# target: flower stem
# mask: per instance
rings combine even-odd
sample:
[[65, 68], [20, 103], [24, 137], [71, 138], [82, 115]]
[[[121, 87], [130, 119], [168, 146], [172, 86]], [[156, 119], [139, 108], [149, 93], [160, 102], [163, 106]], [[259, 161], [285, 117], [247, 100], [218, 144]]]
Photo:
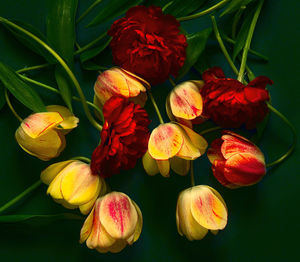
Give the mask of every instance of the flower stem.
[[235, 74], [238, 75], [239, 72], [235, 66], [224, 44], [219, 32], [216, 21], [214, 16], [211, 16], [212, 23], [215, 36], [224, 55], [227, 61]]
[[1, 207], [0, 208], [0, 213], [4, 212], [6, 210], [16, 203], [24, 197], [31, 193], [33, 191], [37, 188], [43, 183], [41, 182], [43, 181], [39, 180], [36, 182], [20, 194], [18, 195], [14, 198], [5, 204]]
[[95, 7], [100, 3], [103, 1], [101, 0], [97, 0], [90, 6], [89, 6], [87, 10], [83, 12], [83, 14], [76, 20], [76, 24], [80, 23], [94, 8]]
[[235, 13], [234, 19], [232, 25], [232, 38], [234, 38], [235, 40], [236, 34], [237, 26], [241, 17], [241, 16], [243, 12], [246, 8], [246, 7], [244, 4], [243, 7], [242, 5], [236, 14]]
[[164, 124], [164, 122], [158, 107], [154, 98], [152, 94], [151, 90], [147, 90], [148, 94], [148, 97], [149, 95], [151, 101], [153, 105], [157, 115], [161, 124]]
[[93, 126], [100, 131], [102, 130], [102, 126], [94, 119], [90, 112], [83, 92], [81, 88], [80, 89], [80, 85], [75, 76], [64, 60], [48, 45], [39, 38], [34, 35], [28, 31], [17, 25], [2, 17], [0, 17], [0, 22], [1, 22], [11, 27], [16, 29], [24, 34], [28, 36], [39, 44], [46, 50], [59, 62], [66, 72], [70, 78], [74, 85], [78, 93], [85, 113], [87, 117]]
[[205, 10], [192, 15], [187, 16], [183, 17], [177, 18], [178, 21], [184, 21], [198, 18], [207, 14], [221, 7], [225, 4], [231, 0], [223, 0], [218, 3]]
[[267, 101], [267, 104], [268, 108], [285, 122], [289, 127], [292, 132], [293, 136], [293, 140], [292, 144], [287, 152], [281, 156], [281, 157], [274, 161], [266, 165], [266, 167], [271, 167], [279, 164], [285, 160], [293, 151], [295, 148], [297, 141], [297, 133], [295, 128], [287, 118], [280, 112], [276, 109], [269, 103]]
[[190, 174], [191, 186], [195, 186], [194, 170], [193, 162], [192, 160], [190, 164], [191, 165], [190, 168]]
[[7, 104], [9, 107], [14, 116], [21, 122], [24, 120], [17, 114], [17, 113], [13, 107], [9, 98], [9, 97], [6, 87], [4, 91], [5, 93], [5, 97]]
[[243, 51], [240, 69], [239, 71], [237, 80], [241, 82], [243, 81], [243, 78], [246, 64], [248, 53], [253, 35], [256, 24], [261, 10], [264, 2], [264, 0], [260, 0], [258, 4], [258, 6], [255, 12], [251, 23], [250, 26], [248, 34]]
[[23, 73], [29, 71], [41, 69], [51, 66], [51, 64], [47, 63], [48, 64], [44, 64], [28, 67], [26, 67], [15, 72], [19, 73]]
[[199, 134], [199, 135], [203, 135], [209, 133], [220, 130], [223, 128], [218, 126], [216, 127], [211, 128], [201, 131]]
[[71, 160], [80, 160], [89, 164], [91, 161], [90, 159], [82, 156], [79, 156], [71, 158]]
[[107, 35], [107, 33], [105, 32], [98, 37], [86, 45], [80, 48], [76, 51], [75, 50], [74, 55], [76, 55], [80, 54], [93, 46]]

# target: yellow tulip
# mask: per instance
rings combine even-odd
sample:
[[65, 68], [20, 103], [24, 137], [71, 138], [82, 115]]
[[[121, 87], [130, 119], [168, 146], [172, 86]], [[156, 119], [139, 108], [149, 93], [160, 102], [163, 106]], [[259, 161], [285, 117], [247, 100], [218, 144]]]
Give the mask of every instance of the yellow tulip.
[[86, 214], [91, 210], [98, 196], [103, 195], [106, 191], [106, 185], [104, 180], [97, 175], [92, 174], [91, 170], [89, 165], [81, 161], [75, 160], [70, 160], [53, 164], [46, 168], [41, 174], [41, 179], [45, 184], [49, 185], [47, 192], [57, 202], [70, 209], [80, 208], [81, 213]]
[[86, 242], [87, 248], [94, 249], [102, 253], [110, 252], [115, 253], [119, 252], [126, 247], [127, 244], [132, 245], [139, 237], [142, 230], [142, 214], [139, 208], [135, 202], [129, 198], [126, 194], [118, 192], [112, 192], [102, 197], [97, 199], [93, 209], [85, 221], [80, 233], [80, 243]]
[[199, 185], [187, 189], [181, 192], [178, 198], [176, 212], [176, 221], [178, 233], [183, 236], [184, 234], [189, 241], [195, 240], [199, 240], [205, 237], [209, 229], [213, 234], [217, 234], [218, 230], [224, 229], [227, 223], [227, 208], [225, 203], [223, 199], [219, 193], [211, 187], [203, 185]]
[[62, 106], [53, 105], [47, 107], [48, 112], [35, 113], [31, 115], [24, 119], [18, 129], [16, 130], [15, 137], [18, 143], [22, 149], [31, 155], [35, 156], [42, 160], [46, 161], [58, 156], [64, 149], [66, 145], [66, 143], [64, 135], [72, 129], [76, 127], [79, 120], [66, 108]]

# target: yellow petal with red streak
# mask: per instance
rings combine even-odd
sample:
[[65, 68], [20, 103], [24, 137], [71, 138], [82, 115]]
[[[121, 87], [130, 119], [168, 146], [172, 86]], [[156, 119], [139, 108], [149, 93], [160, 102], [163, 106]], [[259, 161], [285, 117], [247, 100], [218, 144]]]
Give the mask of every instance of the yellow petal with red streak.
[[142, 160], [143, 165], [144, 169], [148, 175], [153, 176], [159, 173], [159, 170], [157, 165], [156, 160], [153, 159], [150, 155], [148, 151], [147, 151], [143, 157]]

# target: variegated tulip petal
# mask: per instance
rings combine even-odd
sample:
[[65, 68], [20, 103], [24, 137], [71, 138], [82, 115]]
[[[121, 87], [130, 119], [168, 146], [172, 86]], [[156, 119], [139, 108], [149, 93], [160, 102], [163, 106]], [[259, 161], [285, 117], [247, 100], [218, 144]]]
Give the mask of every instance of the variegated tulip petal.
[[226, 226], [227, 222], [227, 210], [222, 201], [211, 191], [209, 187], [203, 186], [194, 186], [191, 191], [191, 212], [196, 221], [205, 228], [215, 230], [222, 229]]
[[216, 160], [214, 163], [213, 167], [212, 165], [213, 174], [215, 177], [222, 185], [232, 189], [239, 187], [240, 186], [235, 185], [227, 180], [224, 175], [225, 163], [225, 161], [220, 160]]
[[20, 126], [24, 131], [25, 134], [32, 138], [36, 138], [46, 133], [53, 128], [58, 125], [64, 120], [62, 116], [57, 112], [43, 112], [39, 113], [36, 113], [31, 115], [22, 121], [21, 126]]
[[187, 135], [186, 135], [183, 130], [183, 143], [181, 148], [177, 154], [175, 155], [186, 160], [193, 160], [201, 156], [201, 154], [198, 148], [194, 146], [191, 142], [191, 141]]
[[80, 212], [84, 215], [88, 214], [93, 207], [98, 196], [97, 194], [95, 197], [88, 202], [79, 206], [79, 208]]
[[[66, 173], [60, 172], [54, 179], [50, 184], [47, 190], [47, 194], [50, 194], [53, 199], [54, 197], [54, 200], [58, 202], [58, 201], [59, 200], [63, 200], [63, 196], [61, 190], [61, 183], [63, 176]], [[60, 201], [59, 201], [60, 204], [62, 202]]]
[[41, 172], [41, 176], [40, 177], [43, 183], [49, 185], [52, 181], [66, 166], [72, 162], [73, 162], [73, 160], [69, 160], [67, 161], [59, 162], [51, 165], [49, 166]]
[[50, 129], [47, 133], [40, 136], [34, 139], [29, 136], [24, 132], [22, 128], [19, 127], [15, 134], [16, 139], [21, 148], [29, 154], [37, 157], [42, 160], [47, 161], [53, 158], [58, 156], [65, 147], [66, 143], [65, 142], [65, 137], [56, 130]]
[[[145, 90], [147, 89], [150, 89], [151, 87], [149, 83], [145, 80], [134, 74], [124, 69], [120, 68], [123, 72], [132, 77], [132, 78], [137, 80], [141, 82], [142, 83], [144, 87], [144, 88], [142, 88], [141, 87], [141, 91], [147, 91]], [[143, 89], [145, 88], [147, 88], [146, 89]]]
[[100, 189], [99, 176], [95, 175], [93, 176], [89, 165], [79, 161], [75, 161], [70, 164], [62, 171], [63, 177], [61, 183], [61, 189], [64, 199], [69, 203], [73, 205], [81, 205], [86, 203], [93, 199], [96, 195], [98, 196]]
[[184, 235], [190, 240], [199, 240], [201, 239], [207, 234], [208, 230], [202, 226], [196, 221], [192, 215], [191, 210], [191, 204], [190, 204], [192, 200], [191, 197], [191, 188], [188, 189], [180, 193], [177, 203], [177, 210], [178, 218], [176, 222], [177, 222], [177, 227], [179, 228], [178, 232]]
[[132, 244], [137, 241], [142, 231], [143, 221], [143, 219], [141, 211], [137, 204], [133, 201], [132, 202], [132, 203], [136, 209], [138, 215], [138, 219], [135, 230], [134, 234], [127, 239], [127, 243], [131, 245]]
[[80, 234], [80, 243], [82, 243], [87, 240], [92, 230], [94, 217], [94, 207], [86, 219], [81, 229]]
[[106, 230], [113, 238], [118, 239], [126, 239], [134, 233], [135, 229], [138, 219], [138, 215], [136, 210], [134, 206], [128, 196], [122, 193], [116, 192], [111, 192], [103, 197], [101, 204], [100, 211], [100, 221], [103, 226]]
[[171, 123], [162, 124], [153, 130], [151, 134], [149, 139], [148, 146], [149, 153], [154, 159], [159, 160], [166, 160], [176, 155], [181, 148], [183, 143], [183, 139], [180, 128], [176, 125]]
[[183, 176], [187, 175], [190, 169], [190, 161], [188, 160], [182, 159], [176, 156], [171, 159], [170, 160], [170, 165], [172, 170], [176, 173]]
[[221, 152], [221, 146], [223, 142], [224, 141], [220, 138], [218, 139], [217, 139], [212, 142], [210, 147], [207, 152], [207, 156], [212, 165], [213, 163], [214, 165], [214, 161], [217, 160], [225, 160]]
[[203, 102], [202, 97], [196, 85], [192, 82], [185, 82], [177, 86], [176, 86], [170, 94], [170, 105], [172, 113], [175, 117], [183, 118], [184, 119], [191, 120], [201, 115], [203, 107]]
[[170, 164], [169, 160], [156, 160], [156, 161], [160, 174], [165, 177], [169, 177], [170, 169]]
[[108, 250], [109, 251], [113, 253], [117, 253], [119, 252], [125, 248], [127, 244], [126, 240], [117, 240], [113, 245], [107, 248]]
[[257, 183], [265, 175], [266, 171], [265, 167], [265, 163], [260, 160], [257, 156], [249, 153], [244, 153], [240, 154], [236, 154], [232, 156], [226, 161], [224, 171], [224, 175], [227, 180], [232, 183], [238, 185], [251, 185]]
[[143, 166], [145, 170], [148, 175], [153, 176], [159, 173], [159, 170], [157, 165], [156, 160], [153, 159], [150, 155], [148, 151], [147, 151], [143, 157], [142, 160]]

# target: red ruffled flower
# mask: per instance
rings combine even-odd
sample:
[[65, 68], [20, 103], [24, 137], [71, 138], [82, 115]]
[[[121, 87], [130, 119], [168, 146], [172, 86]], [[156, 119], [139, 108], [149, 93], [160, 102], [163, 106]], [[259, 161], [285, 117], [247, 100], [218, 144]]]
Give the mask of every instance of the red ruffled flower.
[[135, 6], [128, 10], [125, 17], [114, 22], [108, 34], [113, 37], [110, 45], [112, 51], [114, 62], [121, 67], [139, 76], [152, 84], [156, 84], [164, 82], [168, 78], [170, 74], [176, 76], [180, 68], [183, 66], [186, 55], [186, 49], [187, 45], [185, 36], [181, 34], [179, 28], [180, 24], [172, 15], [164, 15], [161, 8], [153, 6], [148, 7], [142, 6]]
[[150, 123], [147, 112], [140, 105], [129, 102], [127, 98], [118, 96], [114, 96], [107, 100], [103, 107], [103, 113], [105, 121], [101, 134], [101, 144], [93, 151], [91, 162], [91, 168], [93, 173], [105, 178], [118, 173], [122, 169], [126, 170], [134, 167], [138, 158], [141, 158], [147, 150], [150, 133], [148, 127]]
[[264, 76], [257, 77], [246, 86], [237, 80], [225, 77], [224, 73], [221, 68], [216, 67], [209, 69], [203, 73], [203, 79], [206, 83], [200, 91], [204, 102], [204, 108], [203, 115], [211, 119], [215, 122], [223, 127], [237, 128], [244, 124], [249, 129], [255, 128], [257, 123], [261, 122], [267, 114], [268, 110], [266, 103], [269, 99], [269, 93], [266, 89], [266, 84], [273, 84], [272, 80]]
[[207, 152], [207, 156], [212, 164], [213, 173], [217, 180], [223, 185], [229, 188], [235, 188], [243, 186], [248, 186], [259, 182], [266, 173], [264, 156], [260, 149], [250, 141], [243, 137], [235, 133], [228, 131], [224, 131], [222, 138], [214, 140]]

